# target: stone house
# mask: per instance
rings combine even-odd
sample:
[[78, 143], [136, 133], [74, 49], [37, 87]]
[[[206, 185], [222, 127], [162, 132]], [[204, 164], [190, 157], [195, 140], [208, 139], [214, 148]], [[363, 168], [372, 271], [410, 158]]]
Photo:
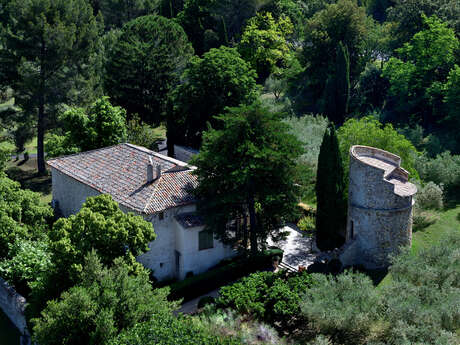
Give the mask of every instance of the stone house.
[[200, 217], [195, 214], [196, 206], [191, 191], [197, 184], [196, 178], [191, 172], [196, 168], [183, 162], [135, 145], [125, 143], [117, 145], [53, 159], [46, 162], [51, 169], [53, 205], [66, 217], [79, 211], [87, 197], [103, 194], [110, 194], [124, 212], [134, 212], [153, 224], [157, 238], [148, 245], [150, 250], [137, 258], [144, 266], [152, 270], [155, 277], [160, 280], [171, 278], [183, 279], [190, 271], [194, 274], [202, 273], [218, 263], [223, 259], [235, 255], [234, 250], [216, 239], [210, 234], [204, 231], [204, 225]]
[[370, 269], [388, 267], [390, 256], [398, 253], [401, 246], [410, 246], [412, 238], [412, 216], [414, 201], [413, 197], [417, 191], [416, 186], [408, 181], [409, 173], [401, 167], [401, 157], [380, 149], [366, 146], [356, 145], [350, 148], [350, 159], [348, 205], [348, 215], [346, 237], [346, 243], [341, 249], [340, 260], [345, 265], [362, 265]]

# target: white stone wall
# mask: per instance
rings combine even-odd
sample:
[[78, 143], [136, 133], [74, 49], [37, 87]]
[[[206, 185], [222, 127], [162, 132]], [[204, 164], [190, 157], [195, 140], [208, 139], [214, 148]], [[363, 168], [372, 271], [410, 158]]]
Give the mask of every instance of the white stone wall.
[[180, 213], [194, 211], [194, 205], [187, 205], [189, 206], [180, 207], [167, 210], [163, 212], [164, 218], [160, 220], [159, 214], [147, 216], [144, 218], [153, 224], [156, 235], [156, 239], [149, 244], [149, 251], [139, 256], [137, 260], [145, 266], [153, 271], [153, 275], [159, 280], [174, 278], [177, 276], [176, 267], [176, 256], [175, 252], [177, 245], [177, 241], [178, 225], [175, 219], [175, 216]]
[[67, 217], [78, 212], [81, 208], [87, 197], [96, 196], [102, 193], [70, 177], [54, 168], [51, 168], [52, 176], [52, 194], [53, 202], [57, 202], [59, 209], [64, 217]]
[[230, 257], [235, 255], [235, 251], [228, 246], [224, 246], [222, 242], [214, 239], [213, 244], [214, 244], [213, 248], [199, 250], [199, 232], [203, 231], [203, 227], [198, 227], [183, 229], [177, 222], [177, 237], [176, 248], [181, 254], [181, 262], [178, 274], [178, 279], [184, 279], [189, 271], [196, 275], [197, 274], [202, 273], [219, 263], [222, 259]]
[[[234, 255], [234, 250], [224, 246], [220, 241], [214, 240], [214, 248], [198, 251], [198, 235], [202, 227], [183, 229], [176, 220], [175, 216], [182, 213], [195, 211], [195, 205], [188, 205], [167, 210], [163, 212], [163, 220], [159, 214], [151, 215], [143, 215], [146, 220], [152, 222], [157, 238], [149, 244], [149, 251], [137, 257], [138, 261], [153, 271], [153, 275], [159, 280], [174, 278], [184, 279], [187, 272], [201, 273], [215, 265], [222, 259]], [[84, 184], [52, 168], [52, 178], [53, 200], [57, 201], [63, 216], [67, 217], [78, 212], [81, 208], [87, 197], [99, 195], [99, 192]], [[134, 212], [121, 204], [120, 209], [124, 212]], [[176, 251], [180, 253], [178, 267], [177, 271], [176, 258]]]

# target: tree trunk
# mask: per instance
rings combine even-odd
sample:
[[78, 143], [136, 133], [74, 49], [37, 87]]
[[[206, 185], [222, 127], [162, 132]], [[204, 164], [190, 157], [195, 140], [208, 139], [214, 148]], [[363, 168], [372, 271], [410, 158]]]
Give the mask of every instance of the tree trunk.
[[38, 112], [37, 137], [37, 164], [38, 172], [41, 176], [46, 174], [46, 170], [44, 152], [44, 141], [45, 127], [44, 120], [45, 122], [44, 105], [44, 99], [43, 95], [40, 95], [40, 98]]
[[258, 251], [257, 235], [258, 229], [257, 219], [255, 209], [255, 202], [253, 197], [252, 196], [248, 204], [248, 208], [250, 220], [250, 239], [251, 255], [256, 255]]

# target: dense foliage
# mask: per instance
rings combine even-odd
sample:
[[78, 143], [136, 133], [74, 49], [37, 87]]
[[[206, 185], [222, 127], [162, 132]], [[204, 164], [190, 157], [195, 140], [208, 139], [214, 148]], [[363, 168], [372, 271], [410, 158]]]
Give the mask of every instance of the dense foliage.
[[207, 129], [207, 123], [215, 124], [214, 116], [221, 114], [225, 107], [235, 107], [241, 104], [248, 104], [256, 99], [256, 75], [248, 63], [243, 60], [235, 48], [222, 47], [217, 49], [212, 49], [200, 58], [196, 57], [191, 60], [182, 77], [181, 82], [172, 94], [171, 105], [171, 114], [167, 121], [168, 139], [168, 144], [171, 149], [173, 143], [199, 148], [202, 140], [202, 132]]
[[276, 327], [294, 327], [300, 322], [297, 318], [300, 313], [300, 301], [305, 292], [310, 288], [312, 281], [310, 275], [304, 272], [293, 276], [286, 276], [286, 273], [282, 272], [275, 274], [271, 272], [259, 272], [248, 276], [231, 285], [223, 287], [220, 291], [220, 295], [216, 302], [217, 308], [231, 308], [243, 314], [254, 316], [260, 320], [268, 322], [272, 324], [279, 323]]
[[[279, 114], [274, 114], [257, 102], [249, 106], [241, 106], [237, 108], [229, 108], [225, 114], [218, 117], [219, 125], [222, 129], [211, 129], [205, 133], [201, 151], [193, 160], [193, 164], [197, 166], [196, 174], [199, 182], [196, 192], [198, 199], [198, 209], [203, 216], [210, 231], [214, 230], [217, 237], [227, 241], [242, 240], [245, 249], [249, 240], [252, 254], [257, 252], [260, 244], [272, 233], [276, 235], [280, 223], [293, 212], [296, 201], [296, 191], [293, 185], [293, 176], [296, 166], [296, 161], [302, 152], [300, 143], [293, 135], [289, 134], [287, 125], [281, 121]], [[231, 227], [226, 226], [230, 221], [239, 218], [250, 218], [243, 226], [242, 235], [235, 237]]]
[[77, 152], [90, 150], [117, 144], [125, 140], [127, 135], [126, 120], [126, 113], [124, 109], [110, 105], [109, 98], [105, 97], [98, 100], [86, 110], [81, 108], [72, 108], [66, 111], [61, 115], [59, 120], [63, 125], [64, 136], [53, 135], [49, 137], [45, 146], [48, 157], [54, 157]]
[[49, 301], [40, 318], [33, 320], [34, 340], [43, 345], [62, 344], [70, 345], [75, 344], [112, 344], [112, 339], [123, 329], [135, 326], [137, 323], [170, 315], [178, 304], [166, 301], [168, 289], [157, 289], [153, 290], [146, 271], [136, 275], [130, 275], [131, 267], [125, 263], [119, 258], [114, 261], [112, 269], [105, 267], [94, 251], [87, 254], [84, 261], [84, 269], [80, 275], [78, 284], [62, 294], [59, 300]]
[[42, 238], [45, 233], [53, 214], [52, 209], [47, 205], [43, 205], [40, 200], [40, 194], [27, 190], [21, 189], [19, 183], [12, 180], [4, 176], [0, 176], [0, 258], [8, 258], [9, 246], [13, 244], [18, 240], [23, 240], [27, 239], [36, 240]]
[[45, 174], [44, 147], [44, 133], [55, 117], [59, 106], [63, 103], [71, 104], [76, 101], [83, 104], [88, 96], [85, 90], [93, 88], [94, 72], [94, 52], [99, 41], [100, 25], [94, 16], [91, 6], [87, 0], [13, 0], [7, 6], [8, 15], [2, 23], [2, 47], [0, 56], [1, 76], [0, 84], [13, 88], [15, 101], [21, 109], [19, 123], [27, 128], [31, 128], [35, 123], [37, 139], [38, 159], [38, 170]]
[[72, 281], [76, 280], [83, 268], [84, 258], [92, 249], [96, 250], [103, 264], [110, 265], [115, 258], [125, 256], [129, 253], [136, 256], [148, 250], [148, 243], [155, 239], [155, 234], [151, 223], [132, 213], [125, 213], [121, 211], [117, 203], [108, 195], [102, 195], [88, 198], [78, 213], [67, 218], [61, 218], [55, 222], [49, 234], [50, 242], [50, 249], [53, 254], [53, 261], [65, 282], [68, 276]]
[[110, 49], [106, 68], [105, 87], [108, 94], [114, 103], [126, 109], [129, 115], [138, 114], [144, 122], [158, 125], [164, 118], [167, 94], [178, 83], [180, 75], [193, 53], [193, 50], [181, 26], [174, 21], [160, 16], [151, 15], [138, 18], [125, 24], [113, 47]]
[[364, 145], [379, 148], [394, 153], [401, 157], [403, 167], [408, 170], [412, 177], [417, 178], [419, 176], [415, 167], [415, 163], [417, 151], [411, 142], [407, 140], [404, 136], [398, 133], [391, 124], [382, 125], [377, 119], [369, 116], [359, 119], [351, 119], [345, 122], [343, 126], [338, 129], [337, 133], [345, 172], [348, 173], [349, 167], [349, 150], [352, 145]]

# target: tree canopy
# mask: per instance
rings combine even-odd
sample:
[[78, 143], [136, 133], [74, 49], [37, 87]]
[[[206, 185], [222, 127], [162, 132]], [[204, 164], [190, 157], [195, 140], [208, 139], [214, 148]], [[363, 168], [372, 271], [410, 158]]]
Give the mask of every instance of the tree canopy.
[[213, 117], [222, 113], [225, 107], [232, 107], [250, 103], [257, 98], [256, 73], [251, 69], [250, 64], [243, 60], [236, 49], [223, 46], [217, 49], [212, 49], [201, 58], [195, 57], [191, 60], [181, 79], [182, 81], [173, 92], [170, 102], [170, 112], [167, 123], [168, 137], [168, 145], [172, 145], [173, 142], [199, 148], [203, 131], [207, 129], [207, 122], [215, 124]]
[[64, 282], [70, 278], [73, 282], [82, 270], [85, 256], [93, 249], [97, 251], [102, 263], [109, 266], [115, 258], [126, 256], [130, 254], [136, 256], [148, 250], [148, 243], [156, 238], [152, 224], [144, 220], [141, 216], [137, 216], [132, 213], [125, 213], [121, 211], [117, 203], [107, 194], [88, 198], [78, 213], [67, 218], [61, 218], [55, 222], [49, 234], [50, 242], [50, 249], [53, 254], [53, 260]]
[[120, 331], [134, 326], [138, 323], [152, 319], [167, 317], [177, 308], [177, 304], [166, 300], [168, 289], [152, 289], [146, 270], [137, 275], [131, 275], [130, 268], [121, 258], [116, 259], [112, 267], [108, 268], [104, 266], [94, 250], [85, 255], [84, 268], [80, 276], [79, 283], [67, 291], [63, 292], [58, 300], [52, 300], [48, 302], [40, 317], [32, 320], [35, 341], [45, 345], [72, 344], [84, 344], [93, 345], [112, 344], [113, 339]]
[[119, 36], [110, 51], [106, 68], [105, 88], [112, 101], [126, 110], [129, 116], [137, 113], [145, 123], [158, 125], [164, 118], [167, 95], [179, 81], [179, 77], [194, 52], [182, 27], [173, 20], [156, 15], [150, 15], [137, 18], [125, 24]]
[[87, 0], [13, 0], [8, 5], [8, 11], [9, 15], [2, 31], [2, 48], [0, 56], [1, 75], [3, 79], [0, 84], [10, 86], [13, 90], [16, 103], [27, 116], [21, 119], [20, 125], [25, 126], [27, 121], [27, 128], [33, 127], [32, 122], [36, 123], [38, 163], [38, 169], [40, 173], [45, 173], [44, 148], [44, 135], [46, 130], [55, 117], [59, 105], [63, 103], [71, 104], [81, 95], [88, 96], [82, 91], [87, 86], [91, 87], [92, 74], [92, 59], [100, 34], [100, 25], [94, 16], [91, 6]]
[[[192, 161], [197, 167], [196, 173], [199, 183], [196, 193], [198, 200], [198, 209], [205, 219], [209, 231], [213, 231], [217, 237], [225, 241], [237, 241], [243, 239], [243, 249], [250, 237], [252, 253], [256, 253], [266, 237], [271, 233], [276, 234], [283, 219], [292, 213], [297, 200], [293, 179], [297, 159], [302, 152], [301, 144], [293, 135], [289, 134], [289, 127], [281, 121], [279, 114], [272, 113], [260, 104], [256, 103], [251, 105], [230, 108], [222, 115], [217, 118], [220, 129], [210, 129], [205, 133], [201, 151]], [[235, 219], [248, 217], [249, 221], [242, 233], [242, 238], [235, 238], [235, 233], [226, 224]]]
[[63, 126], [64, 136], [54, 135], [48, 138], [46, 146], [48, 158], [77, 152], [90, 150], [117, 144], [125, 140], [127, 136], [126, 111], [120, 107], [112, 106], [108, 98], [104, 97], [98, 100], [87, 109], [74, 107], [66, 111], [58, 117]]

